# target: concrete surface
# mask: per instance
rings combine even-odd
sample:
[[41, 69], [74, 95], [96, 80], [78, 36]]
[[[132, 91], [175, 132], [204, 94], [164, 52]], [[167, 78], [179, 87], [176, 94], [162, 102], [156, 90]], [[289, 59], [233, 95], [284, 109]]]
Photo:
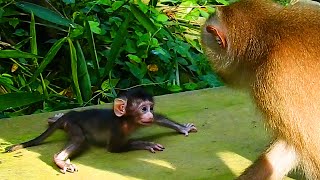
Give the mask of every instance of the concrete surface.
[[[100, 147], [92, 147], [78, 156], [70, 160], [79, 167], [79, 172], [62, 174], [52, 161], [54, 152], [55, 154], [63, 147], [67, 140], [64, 132], [60, 130], [56, 132], [41, 145], [20, 150], [10, 153], [0, 153], [0, 180], [23, 179], [117, 179], [172, 179], [176, 180], [183, 179], [213, 179], [218, 180], [233, 179], [243, 171], [267, 146], [269, 142], [269, 138], [255, 109], [248, 96], [225, 88], [215, 88], [161, 96], [156, 97], [155, 111], [160, 112], [179, 122], [193, 122], [198, 128], [198, 133], [191, 133], [188, 138], [169, 129], [156, 126], [145, 128], [135, 133], [134, 138], [141, 138], [163, 144], [166, 148], [164, 152], [151, 153], [147, 151], [134, 151], [122, 153], [110, 153]], [[3, 152], [6, 146], [28, 140], [42, 133], [47, 127], [47, 118], [56, 113], [52, 112], [8, 119], [0, 119], [0, 152]]]

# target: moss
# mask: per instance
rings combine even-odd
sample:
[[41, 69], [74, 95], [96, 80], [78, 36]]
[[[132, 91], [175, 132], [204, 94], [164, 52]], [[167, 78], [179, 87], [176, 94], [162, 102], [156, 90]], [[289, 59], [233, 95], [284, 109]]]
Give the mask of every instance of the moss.
[[[64, 145], [66, 141], [66, 135], [60, 130], [53, 134], [43, 145], [29, 148], [6, 154], [0, 154], [0, 179], [15, 179], [19, 178], [26, 179], [103, 179], [182, 179], [232, 179], [241, 173], [265, 148], [269, 141], [259, 117], [256, 113], [249, 97], [244, 94], [238, 93], [225, 88], [217, 88], [160, 96], [156, 97], [156, 111], [160, 112], [179, 122], [192, 122], [196, 124], [199, 132], [190, 134], [188, 138], [176, 133], [171, 130], [154, 126], [137, 132], [133, 137], [141, 138], [163, 144], [166, 148], [164, 152], [150, 153], [146, 151], [134, 151], [123, 153], [109, 153], [104, 148], [93, 147], [71, 160], [79, 167], [79, 172], [65, 174], [61, 174], [52, 161], [53, 154], [58, 152]], [[55, 113], [46, 113], [0, 120], [0, 151], [4, 151], [5, 146], [27, 140], [40, 134], [47, 127], [46, 119]]]

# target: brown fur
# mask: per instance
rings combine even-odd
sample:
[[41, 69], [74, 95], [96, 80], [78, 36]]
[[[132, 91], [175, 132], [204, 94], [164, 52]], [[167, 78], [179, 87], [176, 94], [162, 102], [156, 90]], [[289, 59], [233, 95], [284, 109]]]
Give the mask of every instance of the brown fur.
[[[227, 47], [223, 49], [217, 45], [211, 34], [204, 29], [202, 33], [202, 45], [215, 70], [228, 85], [238, 88], [247, 89], [252, 95], [258, 107], [265, 117], [267, 126], [273, 131], [275, 139], [284, 140], [288, 145], [292, 146], [298, 155], [298, 160], [308, 179], [320, 179], [320, 60], [320, 6], [311, 3], [301, 2], [285, 7], [267, 0], [243, 0], [226, 7], [219, 7], [216, 16], [212, 16], [204, 26], [216, 26], [226, 34]], [[259, 163], [252, 166], [259, 167]]]
[[[254, 163], [258, 165], [252, 168], [255, 168], [249, 171], [245, 171], [243, 174], [243, 176], [238, 178], [238, 180], [249, 180], [245, 177], [249, 177], [254, 180], [263, 180], [267, 178], [271, 175], [273, 171], [272, 167], [266, 157], [264, 155], [257, 159], [258, 160]], [[264, 168], [261, 168], [262, 167]]]

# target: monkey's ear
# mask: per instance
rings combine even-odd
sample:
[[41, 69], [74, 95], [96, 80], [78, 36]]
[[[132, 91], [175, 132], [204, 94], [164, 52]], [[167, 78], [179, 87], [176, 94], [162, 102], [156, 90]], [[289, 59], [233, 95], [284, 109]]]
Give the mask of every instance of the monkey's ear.
[[227, 46], [227, 44], [224, 32], [218, 27], [212, 25], [208, 25], [206, 28], [206, 31], [211, 34], [212, 34], [215, 39], [221, 48], [226, 48]]
[[124, 115], [126, 113], [125, 108], [126, 110], [127, 101], [123, 99], [119, 98], [116, 98], [114, 101], [114, 105], [113, 109], [116, 116], [120, 117]]

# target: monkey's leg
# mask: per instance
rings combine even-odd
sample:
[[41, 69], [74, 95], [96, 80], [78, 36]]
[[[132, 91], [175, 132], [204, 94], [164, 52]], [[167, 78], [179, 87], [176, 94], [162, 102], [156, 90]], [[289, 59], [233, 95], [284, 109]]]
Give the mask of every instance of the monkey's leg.
[[197, 132], [197, 129], [193, 123], [180, 124], [180, 123], [175, 122], [164, 116], [159, 114], [155, 114], [154, 117], [155, 122], [157, 125], [173, 129], [180, 133], [185, 134], [183, 135], [188, 136], [189, 132]]
[[84, 145], [85, 139], [84, 133], [82, 131], [80, 127], [74, 124], [68, 123], [65, 126], [65, 131], [67, 131], [71, 139], [70, 140], [70, 141], [65, 147], [62, 151], [54, 155], [54, 161], [56, 165], [60, 168], [62, 173], [63, 173], [67, 172], [65, 171], [72, 172], [78, 171], [77, 167], [73, 164], [70, 161], [69, 157], [80, 150], [80, 148]]
[[297, 154], [295, 150], [292, 146], [287, 144], [284, 140], [276, 140], [264, 154], [260, 156], [258, 160], [252, 165], [248, 168], [245, 171], [237, 180], [248, 180], [252, 179], [257, 180], [276, 180], [283, 179], [285, 175], [287, 175], [291, 170], [297, 166], [299, 161]]
[[128, 143], [128, 150], [148, 150], [153, 153], [155, 153], [155, 151], [162, 151], [166, 148], [160, 144], [155, 143], [151, 142], [143, 141], [136, 141], [130, 140]]

